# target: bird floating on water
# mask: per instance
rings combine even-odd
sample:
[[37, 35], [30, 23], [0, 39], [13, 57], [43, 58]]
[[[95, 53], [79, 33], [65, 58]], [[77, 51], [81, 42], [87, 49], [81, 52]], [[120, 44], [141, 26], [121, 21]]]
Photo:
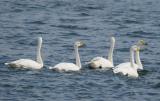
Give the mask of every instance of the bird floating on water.
[[115, 44], [115, 38], [113, 37], [110, 38], [111, 43], [110, 50], [109, 49], [108, 59], [101, 57], [97, 57], [93, 58], [89, 63], [88, 61], [89, 66], [93, 69], [110, 69], [114, 67], [113, 58], [113, 52]]
[[74, 45], [76, 60], [76, 64], [72, 63], [68, 63], [64, 62], [65, 63], [60, 63], [56, 65], [53, 67], [49, 67], [49, 69], [60, 71], [79, 71], [81, 68], [82, 67], [81, 64], [79, 53], [78, 48], [84, 46], [84, 43], [81, 41], [77, 41], [77, 43], [76, 41]]
[[37, 56], [36, 61], [29, 59], [21, 59], [7, 63], [4, 64], [8, 66], [10, 67], [17, 68], [34, 69], [41, 69], [43, 66], [43, 61], [41, 55], [42, 40], [42, 37], [38, 37], [38, 43], [37, 52]]

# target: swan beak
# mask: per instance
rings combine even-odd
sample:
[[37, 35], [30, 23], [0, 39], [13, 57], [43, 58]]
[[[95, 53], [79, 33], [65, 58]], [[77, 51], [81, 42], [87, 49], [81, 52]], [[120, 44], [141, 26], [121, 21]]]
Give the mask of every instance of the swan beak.
[[137, 44], [137, 46], [141, 46], [148, 45], [144, 40], [139, 40]]
[[85, 47], [87, 45], [85, 43], [81, 41], [80, 44], [79, 48], [80, 47]]

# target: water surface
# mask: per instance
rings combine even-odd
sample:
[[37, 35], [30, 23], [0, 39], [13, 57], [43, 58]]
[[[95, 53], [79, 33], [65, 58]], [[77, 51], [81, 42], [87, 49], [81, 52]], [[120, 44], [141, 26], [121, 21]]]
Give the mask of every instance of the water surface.
[[[160, 10], [160, 1], [158, 0], [106, 0], [1, 0], [0, 3], [0, 67], [0, 101], [54, 101], [64, 101], [68, 100], [73, 101], [160, 101], [160, 71], [159, 67], [160, 63]], [[118, 75], [113, 74], [112, 71], [90, 70], [84, 63], [96, 56], [107, 56], [110, 44], [109, 39], [111, 36], [115, 36], [116, 40], [116, 44], [114, 54], [114, 61], [115, 65], [124, 62], [129, 61], [129, 49], [138, 39], [144, 39], [148, 44], [140, 54], [145, 71], [141, 71], [139, 79], [133, 79]], [[22, 58], [28, 58], [35, 59], [36, 41], [39, 36], [43, 36], [43, 57], [45, 65], [43, 69], [39, 71], [21, 70], [10, 69], [4, 66], [4, 62]], [[60, 62], [75, 62], [73, 45], [76, 40], [83, 40], [87, 46], [79, 50], [83, 66], [81, 71], [77, 72], [63, 73], [47, 70], [48, 66], [53, 66]]]

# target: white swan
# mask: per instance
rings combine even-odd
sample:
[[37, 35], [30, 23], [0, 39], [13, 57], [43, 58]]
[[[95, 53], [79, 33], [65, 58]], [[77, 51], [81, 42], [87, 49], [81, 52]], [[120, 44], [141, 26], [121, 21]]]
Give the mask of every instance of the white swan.
[[79, 54], [78, 49], [80, 47], [84, 45], [84, 43], [80, 41], [76, 41], [78, 42], [75, 42], [74, 46], [76, 59], [76, 64], [72, 63], [60, 63], [58, 64], [53, 67], [49, 67], [49, 69], [60, 71], [79, 71], [81, 68], [81, 63]]
[[123, 73], [121, 74], [126, 75], [130, 77], [134, 77], [137, 78], [139, 76], [137, 70], [139, 66], [134, 62], [134, 51], [137, 51], [135, 52], [139, 51], [139, 47], [138, 47], [135, 45], [131, 47], [130, 50], [130, 62], [122, 63], [118, 65], [114, 68], [113, 67], [113, 72], [116, 73]]
[[94, 69], [102, 68], [103, 69], [109, 69], [113, 67], [114, 67], [113, 60], [113, 52], [115, 43], [115, 39], [116, 38], [112, 37], [111, 37], [110, 41], [111, 39], [111, 44], [108, 56], [108, 59], [101, 57], [97, 57], [93, 58], [90, 62], [88, 62], [90, 67]]
[[41, 69], [43, 66], [43, 61], [41, 55], [41, 49], [42, 41], [42, 37], [39, 37], [38, 40], [37, 55], [36, 61], [35, 61], [28, 59], [21, 59], [7, 63], [4, 64], [8, 66], [10, 67], [17, 68], [35, 69]]

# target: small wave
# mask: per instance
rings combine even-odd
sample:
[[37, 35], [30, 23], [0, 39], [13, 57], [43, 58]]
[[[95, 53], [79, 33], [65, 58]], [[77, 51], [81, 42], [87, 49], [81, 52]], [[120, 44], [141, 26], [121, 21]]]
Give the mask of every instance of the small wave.
[[42, 21], [32, 21], [30, 22], [25, 22], [28, 24], [36, 24], [40, 25], [47, 24]]
[[13, 9], [12, 12], [14, 12], [18, 13], [24, 11], [21, 9]]
[[83, 12], [78, 15], [80, 16], [90, 16], [87, 12]]
[[65, 21], [66, 23], [69, 22], [67, 23], [73, 22], [77, 22], [86, 20], [88, 19], [80, 19], [68, 18], [60, 18], [59, 20], [64, 23]]
[[74, 8], [76, 12], [77, 11], [83, 11], [96, 10], [103, 10], [104, 6], [100, 6], [92, 5], [86, 5], [88, 6], [81, 5], [83, 6], [78, 6]]
[[156, 33], [152, 32], [154, 33], [150, 32], [147, 32], [139, 30], [140, 31], [134, 31], [130, 33], [127, 33], [127, 36], [133, 37], [144, 38], [156, 38], [155, 34], [156, 36]]
[[138, 9], [132, 9], [134, 8], [130, 9], [130, 11], [140, 13], [138, 12], [142, 12], [142, 10]]
[[121, 49], [117, 49], [117, 51], [124, 52], [128, 52], [129, 50], [129, 48], [119, 48]]
[[9, 88], [7, 87], [11, 88], [15, 86], [14, 85], [7, 83], [6, 84], [2, 83], [1, 85], [0, 83], [0, 86], [6, 88], [6, 87]]
[[51, 25], [49, 26], [56, 27], [67, 29], [72, 29], [85, 30], [89, 29], [89, 28], [75, 25]]
[[142, 23], [136, 20], [124, 20], [124, 23], [129, 24], [140, 24]]
[[158, 84], [153, 85], [153, 88], [157, 88], [155, 89], [160, 88], [160, 83], [156, 83]]
[[63, 7], [71, 5], [70, 2], [59, 0], [61, 1], [56, 1], [58, 0], [51, 2], [50, 1], [49, 7], [52, 8], [56, 8]]

